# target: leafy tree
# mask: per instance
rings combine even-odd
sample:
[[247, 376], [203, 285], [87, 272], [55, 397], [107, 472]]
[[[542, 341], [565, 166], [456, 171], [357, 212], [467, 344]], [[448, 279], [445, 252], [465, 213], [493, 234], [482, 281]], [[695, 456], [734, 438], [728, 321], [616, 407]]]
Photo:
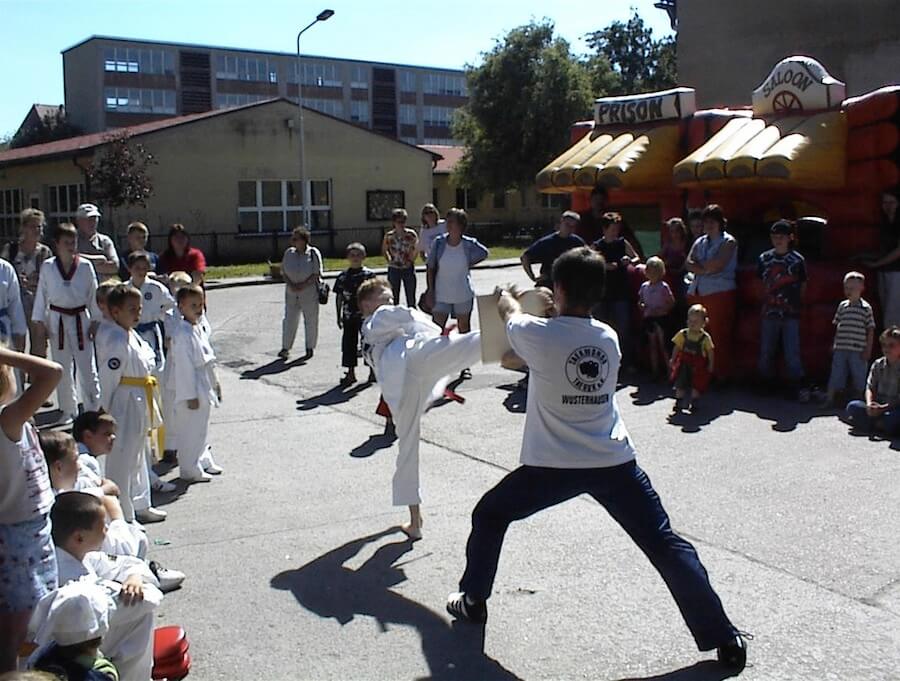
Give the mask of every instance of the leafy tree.
[[588, 57], [586, 64], [594, 91], [599, 94], [615, 95], [648, 92], [673, 87], [677, 84], [675, 52], [675, 41], [673, 37], [667, 37], [657, 40], [653, 38], [652, 31], [635, 11], [633, 15], [627, 22], [615, 21], [603, 29], [586, 34], [586, 41], [593, 53]]
[[87, 169], [88, 193], [111, 209], [135, 206], [146, 207], [146, 202], [153, 192], [152, 182], [148, 172], [149, 167], [156, 164], [154, 156], [140, 143], [132, 143], [128, 131], [117, 131], [106, 137], [102, 155]]
[[463, 141], [467, 149], [456, 170], [456, 180], [474, 191], [501, 191], [532, 183], [535, 173], [567, 146], [570, 125], [575, 121], [589, 116], [592, 99], [586, 71], [572, 53], [566, 40], [554, 36], [554, 24], [547, 19], [513, 29], [488, 52], [479, 66], [467, 66], [466, 73], [469, 91], [469, 102], [454, 115], [453, 136]]
[[82, 130], [68, 121], [64, 109], [62, 105], [53, 112], [45, 114], [40, 123], [29, 125], [17, 131], [9, 141], [9, 148], [17, 148], [40, 144], [73, 137], [82, 134]]

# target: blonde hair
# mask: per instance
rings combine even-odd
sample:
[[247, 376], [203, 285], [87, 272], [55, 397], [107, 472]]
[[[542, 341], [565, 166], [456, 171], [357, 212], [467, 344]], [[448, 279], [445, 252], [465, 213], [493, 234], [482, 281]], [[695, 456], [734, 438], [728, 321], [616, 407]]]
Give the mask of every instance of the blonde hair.
[[703, 316], [704, 320], [708, 320], [708, 313], [707, 309], [704, 305], [700, 304], [694, 304], [689, 307], [687, 314], [689, 318], [693, 314], [699, 314]]
[[646, 263], [646, 271], [658, 273], [661, 277], [665, 275], [666, 271], [665, 262], [660, 258], [656, 256], [651, 256]]
[[143, 234], [145, 238], [149, 236], [149, 231], [146, 225], [139, 221], [134, 221], [129, 224], [127, 228], [127, 234], [130, 234], [134, 232], [139, 232]]
[[33, 208], [26, 208], [20, 212], [20, 227], [24, 227], [35, 223], [39, 226], [45, 224], [45, 214], [41, 210]]
[[170, 284], [176, 291], [185, 286], [190, 286], [193, 282], [191, 277], [187, 272], [181, 271], [175, 271], [170, 274], [168, 278]]
[[360, 286], [357, 293], [357, 302], [361, 305], [363, 301], [367, 300], [377, 295], [383, 290], [392, 290], [389, 281], [382, 277], [375, 277], [365, 281]]
[[426, 203], [423, 207], [421, 211], [421, 215], [424, 219], [425, 214], [434, 214], [439, 221], [440, 219], [440, 213], [434, 203]]
[[122, 285], [121, 280], [117, 277], [113, 277], [98, 284], [95, 296], [98, 305], [105, 304], [109, 294], [115, 287]]
[[403, 208], [395, 208], [392, 212], [392, 221], [398, 218], [402, 218], [407, 221], [408, 217], [408, 212]]
[[851, 271], [844, 275], [843, 281], [845, 284], [851, 281], [859, 281], [865, 284], [865, 275], [860, 272], [856, 271]]

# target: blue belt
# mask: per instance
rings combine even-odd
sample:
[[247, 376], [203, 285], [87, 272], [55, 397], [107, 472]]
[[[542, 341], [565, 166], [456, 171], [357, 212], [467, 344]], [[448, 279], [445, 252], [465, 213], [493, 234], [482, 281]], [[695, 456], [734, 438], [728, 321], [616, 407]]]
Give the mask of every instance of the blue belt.
[[154, 335], [155, 342], [152, 344], [156, 361], [158, 365], [162, 359], [161, 336], [160, 329], [162, 325], [161, 322], [155, 321], [138, 324], [134, 329], [140, 334], [151, 331], [155, 332]]

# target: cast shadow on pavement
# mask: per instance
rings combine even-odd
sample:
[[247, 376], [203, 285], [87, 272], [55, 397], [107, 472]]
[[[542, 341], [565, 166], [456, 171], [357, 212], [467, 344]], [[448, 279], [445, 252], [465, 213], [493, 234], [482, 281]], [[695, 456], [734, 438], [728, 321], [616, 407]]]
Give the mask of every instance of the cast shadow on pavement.
[[522, 388], [518, 383], [513, 383], [497, 386], [498, 390], [503, 390], [508, 392], [502, 403], [508, 412], [513, 413], [526, 413], [527, 390]]
[[390, 448], [397, 439], [397, 435], [388, 435], [383, 433], [381, 434], [371, 435], [367, 440], [350, 451], [349, 456], [355, 458], [366, 458], [374, 455], [377, 451]]
[[257, 380], [263, 377], [282, 373], [298, 366], [302, 366], [306, 364], [307, 360], [306, 356], [301, 356], [296, 359], [289, 362], [286, 362], [280, 358], [250, 370], [243, 371], [240, 376], [241, 380]]
[[717, 662], [711, 661], [703, 661], [681, 669], [658, 675], [646, 677], [630, 677], [618, 681], [720, 681], [733, 677], [732, 673], [722, 668]]
[[333, 618], [344, 626], [358, 616], [372, 617], [377, 623], [382, 633], [391, 625], [412, 627], [420, 636], [423, 654], [430, 671], [429, 678], [438, 681], [460, 681], [474, 679], [489, 681], [512, 681], [519, 678], [484, 653], [484, 627], [464, 624], [453, 626], [442, 616], [432, 610], [393, 591], [393, 587], [407, 580], [399, 560], [414, 547], [409, 539], [381, 545], [362, 566], [352, 569], [343, 565], [369, 544], [402, 531], [398, 526], [351, 541], [296, 569], [282, 572], [271, 579], [270, 586], [275, 589], [291, 591], [300, 605], [323, 619]]
[[309, 411], [322, 406], [330, 406], [344, 403], [352, 399], [373, 384], [367, 383], [358, 383], [346, 389], [339, 385], [332, 388], [323, 393], [309, 398], [297, 400], [297, 410], [302, 411]]

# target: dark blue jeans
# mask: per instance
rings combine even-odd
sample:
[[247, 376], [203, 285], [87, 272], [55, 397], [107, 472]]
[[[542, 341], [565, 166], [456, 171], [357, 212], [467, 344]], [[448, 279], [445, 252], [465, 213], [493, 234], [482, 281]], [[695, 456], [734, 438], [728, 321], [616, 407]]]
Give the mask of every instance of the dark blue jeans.
[[522, 466], [510, 473], [481, 499], [473, 512], [472, 529], [466, 548], [467, 564], [459, 589], [476, 600], [487, 600], [491, 593], [504, 537], [510, 524], [585, 493], [600, 503], [646, 555], [665, 581], [681, 612], [700, 650], [711, 650], [729, 641], [736, 633], [711, 585], [706, 571], [694, 547], [672, 530], [669, 519], [647, 475], [633, 461], [616, 467], [585, 469], [559, 469]]
[[774, 378], [774, 360], [780, 343], [782, 349], [787, 376], [789, 380], [798, 381], [803, 378], [804, 372], [800, 355], [799, 319], [789, 318], [763, 317], [761, 327], [761, 340], [758, 367], [760, 374], [768, 379]]
[[416, 308], [416, 275], [415, 268], [411, 266], [407, 268], [388, 267], [388, 280], [392, 289], [395, 305], [400, 305], [400, 292], [401, 282], [405, 290], [406, 298], [408, 307], [412, 308]]
[[854, 427], [864, 431], [873, 432], [878, 425], [886, 434], [893, 436], [900, 434], [900, 408], [893, 408], [876, 417], [869, 416], [866, 410], [866, 403], [861, 400], [853, 400], [846, 406], [846, 419]]
[[600, 302], [593, 308], [592, 313], [595, 318], [608, 324], [615, 330], [619, 340], [620, 350], [622, 354], [622, 366], [628, 366], [633, 361], [630, 342], [631, 320], [631, 303], [627, 300], [605, 300]]

